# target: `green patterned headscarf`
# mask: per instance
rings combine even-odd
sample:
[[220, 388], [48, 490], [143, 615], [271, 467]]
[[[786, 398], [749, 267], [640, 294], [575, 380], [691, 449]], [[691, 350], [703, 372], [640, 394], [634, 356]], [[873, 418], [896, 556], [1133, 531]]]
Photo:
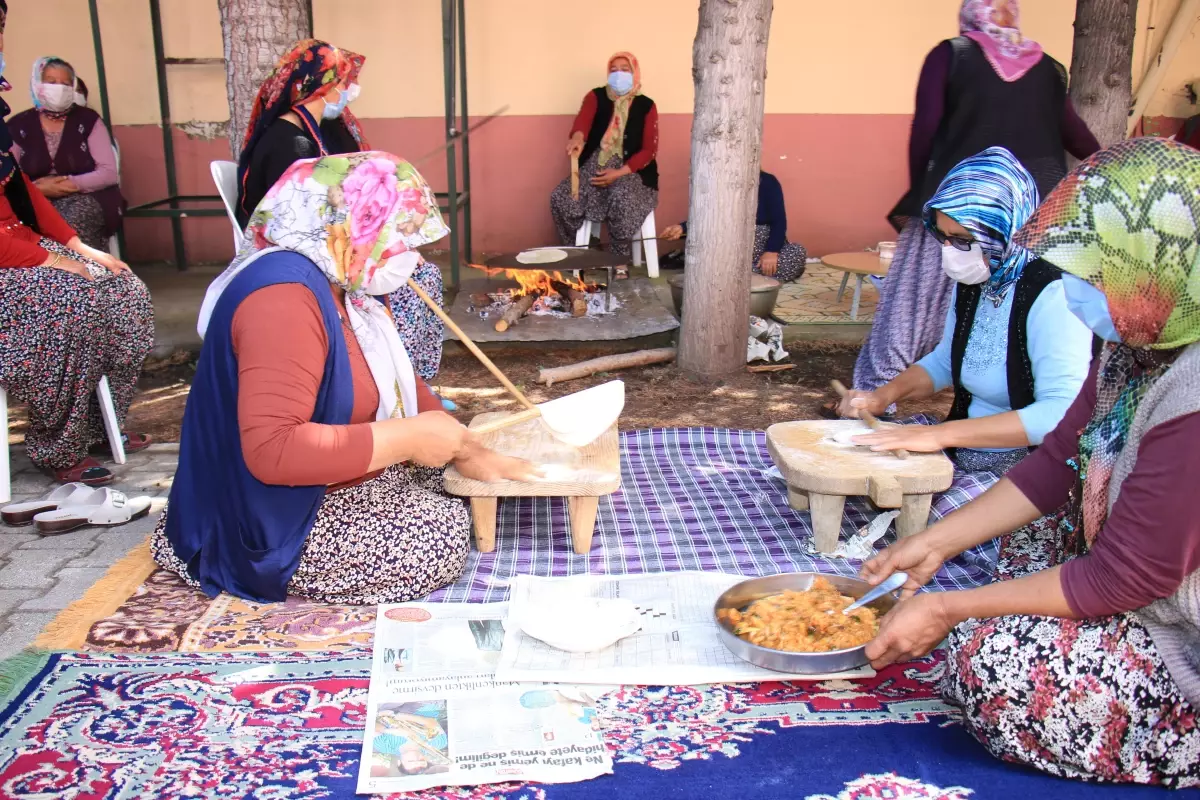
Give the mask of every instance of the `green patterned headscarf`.
[[1079, 435], [1079, 456], [1067, 462], [1078, 471], [1079, 484], [1073, 495], [1068, 522], [1074, 528], [1080, 549], [1087, 549], [1102, 532], [1108, 513], [1109, 487], [1118, 456], [1124, 451], [1141, 399], [1173, 363], [1173, 351], [1200, 340], [1200, 169], [1200, 151], [1160, 138], [1141, 138], [1118, 144], [1091, 157], [1064, 178], [1014, 240], [1034, 254], [1098, 287], [1106, 295], [1112, 320], [1122, 342], [1106, 346], [1097, 369], [1097, 399], [1091, 420]]
[[1129, 140], [1092, 156], [1061, 181], [1017, 237], [1017, 243], [1060, 268], [1092, 283], [1105, 293], [1116, 329], [1125, 344], [1134, 348], [1175, 349], [1200, 340], [1200, 270], [1196, 269], [1200, 250], [1200, 152], [1173, 141], [1155, 138]]

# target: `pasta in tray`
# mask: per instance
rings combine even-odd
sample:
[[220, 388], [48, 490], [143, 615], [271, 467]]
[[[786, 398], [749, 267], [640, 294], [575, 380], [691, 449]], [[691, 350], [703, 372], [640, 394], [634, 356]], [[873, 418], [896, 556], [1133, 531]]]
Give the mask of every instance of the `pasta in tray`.
[[878, 632], [878, 619], [875, 610], [863, 607], [846, 616], [840, 612], [854, 601], [842, 595], [825, 578], [816, 578], [811, 588], [804, 591], [786, 591], [757, 600], [743, 610], [723, 609], [718, 612], [718, 618], [729, 623], [735, 634], [752, 644], [777, 650], [795, 652], [824, 652], [857, 647], [871, 640]]

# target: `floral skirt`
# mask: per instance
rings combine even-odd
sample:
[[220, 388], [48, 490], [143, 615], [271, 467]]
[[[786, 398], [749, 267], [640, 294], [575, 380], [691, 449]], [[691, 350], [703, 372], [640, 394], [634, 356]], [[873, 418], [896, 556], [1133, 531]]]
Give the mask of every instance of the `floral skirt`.
[[[772, 277], [782, 282], [787, 282], [799, 279], [805, 271], [807, 260], [807, 252], [803, 246], [795, 243], [786, 243], [780, 251], [776, 272]], [[758, 274], [762, 274], [759, 264], [759, 260], [763, 254], [770, 235], [770, 225], [757, 225], [755, 229], [755, 239], [752, 260], [752, 271]]]
[[[1182, 697], [1145, 628], [1130, 613], [1089, 620], [1073, 620], [1036, 616], [1011, 616], [963, 623], [950, 632], [947, 667], [942, 688], [947, 700], [962, 708], [965, 727], [997, 758], [1031, 766], [1057, 776], [1082, 780], [1154, 784], [1178, 788], [1200, 786], [1200, 714]], [[1067, 548], [1058, 515], [1050, 515], [1003, 538], [997, 568], [1001, 580], [1014, 579], [1067, 561]]]
[[119, 421], [123, 422], [133, 398], [142, 364], [154, 345], [153, 306], [145, 284], [133, 274], [115, 274], [46, 238], [39, 243], [46, 249], [87, 264], [94, 281], [53, 267], [0, 268], [0, 383], [14, 401], [29, 406], [29, 426], [24, 439], [30, 459], [41, 469], [65, 469], [85, 458], [89, 447], [106, 439], [96, 391], [100, 378], [107, 375]]
[[[578, 230], [585, 220], [607, 224], [611, 241], [610, 250], [615, 254], [631, 258], [633, 240], [641, 238], [641, 228], [646, 218], [657, 206], [658, 192], [648, 187], [637, 173], [623, 176], [607, 187], [593, 186], [590, 181], [600, 170], [597, 163], [599, 156], [595, 154], [580, 166], [580, 186], [578, 199], [572, 198], [569, 176], [554, 189], [550, 199], [551, 211], [561, 242], [565, 245], [575, 246]], [[613, 169], [622, 166], [614, 162]]]
[[[464, 571], [469, 550], [470, 513], [462, 500], [443, 493], [442, 470], [398, 465], [364, 483], [327, 494], [318, 511], [316, 521], [305, 542], [297, 568], [287, 587], [289, 594], [334, 604], [370, 605], [416, 600], [455, 581]], [[179, 575], [193, 587], [200, 588], [165, 537], [166, 510], [151, 540], [153, 558], [163, 567]]]
[[[440, 319], [411, 288], [401, 288], [391, 294], [390, 305], [397, 329], [417, 375], [428, 382], [439, 373], [443, 347], [444, 325]], [[441, 269], [431, 261], [426, 261], [414, 271], [412, 278], [440, 307], [443, 303], [444, 287]]]
[[108, 237], [104, 235], [106, 224], [103, 208], [93, 194], [80, 192], [52, 200], [51, 203], [64, 219], [76, 232], [83, 243], [101, 251], [108, 251]]

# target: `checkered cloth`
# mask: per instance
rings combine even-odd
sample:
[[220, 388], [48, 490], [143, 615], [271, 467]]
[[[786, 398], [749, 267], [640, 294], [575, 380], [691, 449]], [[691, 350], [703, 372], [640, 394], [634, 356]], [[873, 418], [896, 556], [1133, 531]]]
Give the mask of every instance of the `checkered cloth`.
[[[813, 535], [809, 514], [789, 508], [785, 483], [774, 468], [763, 432], [702, 428], [671, 428], [624, 431], [620, 437], [622, 488], [615, 494], [601, 498], [591, 552], [579, 556], [573, 552], [565, 500], [558, 498], [506, 498], [499, 505], [495, 552], [484, 554], [472, 549], [465, 573], [456, 583], [431, 595], [430, 601], [486, 602], [506, 600], [509, 580], [515, 575], [566, 576], [585, 574], [626, 574], [704, 570], [752, 576], [809, 571], [856, 575], [861, 562], [823, 556], [811, 551]], [[949, 562], [934, 580], [938, 589], [969, 588], [991, 582], [996, 545], [988, 544]], [[950, 490], [935, 497], [930, 520], [938, 520], [980, 494], [997, 480], [991, 472], [957, 476]], [[864, 498], [849, 498], [841, 532], [844, 537], [854, 534], [877, 514]], [[875, 546], [880, 547], [895, 540], [892, 531]]]

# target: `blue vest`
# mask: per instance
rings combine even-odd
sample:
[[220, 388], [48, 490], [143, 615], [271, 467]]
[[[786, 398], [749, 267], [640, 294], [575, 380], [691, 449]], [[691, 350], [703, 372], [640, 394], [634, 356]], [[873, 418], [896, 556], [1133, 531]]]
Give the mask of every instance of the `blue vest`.
[[232, 329], [233, 316], [243, 300], [257, 289], [279, 284], [296, 283], [306, 285], [318, 300], [330, 346], [311, 421], [339, 426], [350, 422], [353, 404], [352, 376], [338, 311], [327, 279], [310, 259], [292, 251], [266, 254], [241, 272], [223, 292], [211, 316], [183, 419], [179, 464], [169, 497], [166, 535], [179, 558], [210, 597], [225, 591], [238, 597], [261, 602], [283, 601], [327, 487], [266, 485], [250, 474], [243, 456], [238, 419], [238, 364], [233, 350]]

